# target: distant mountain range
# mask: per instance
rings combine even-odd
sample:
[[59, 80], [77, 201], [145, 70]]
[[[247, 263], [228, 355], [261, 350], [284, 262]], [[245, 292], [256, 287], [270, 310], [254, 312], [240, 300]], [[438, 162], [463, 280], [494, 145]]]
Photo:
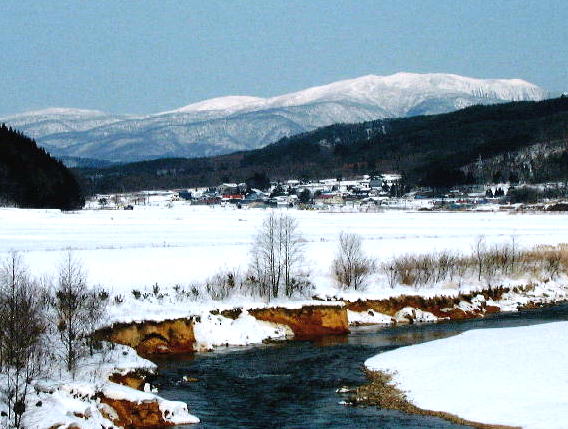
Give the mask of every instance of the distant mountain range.
[[148, 115], [119, 115], [89, 110], [55, 108], [4, 117], [0, 120], [34, 138], [53, 155], [77, 163], [79, 158], [120, 162], [138, 161], [168, 157], [201, 157], [259, 148], [286, 137], [336, 123], [355, 123], [377, 119], [445, 113], [476, 104], [491, 104], [509, 101], [541, 100], [547, 97], [547, 91], [521, 79], [477, 79], [450, 74], [428, 74], [398, 73], [390, 76], [370, 75], [311, 88], [301, 91], [271, 98], [232, 96], [216, 98], [192, 104], [175, 110]]

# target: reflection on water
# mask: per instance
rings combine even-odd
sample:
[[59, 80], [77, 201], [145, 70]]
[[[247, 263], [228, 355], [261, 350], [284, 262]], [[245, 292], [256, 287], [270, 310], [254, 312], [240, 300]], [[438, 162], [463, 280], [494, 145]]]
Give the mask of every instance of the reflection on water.
[[[186, 428], [310, 428], [333, 427], [375, 428], [464, 428], [438, 419], [373, 408], [357, 408], [341, 406], [337, 403], [343, 398], [334, 391], [344, 385], [357, 385], [365, 382], [361, 367], [364, 361], [375, 354], [402, 346], [440, 339], [471, 329], [527, 325], [568, 319], [568, 304], [548, 309], [530, 311], [507, 315], [498, 315], [479, 320], [382, 328], [378, 327], [355, 327], [350, 335], [322, 337], [314, 341], [294, 341], [190, 355], [182, 359], [162, 359], [158, 362], [160, 369], [159, 385], [161, 395], [169, 399], [183, 400], [189, 404], [191, 411], [201, 419], [203, 423]], [[182, 381], [183, 376], [194, 377], [200, 381], [188, 383]]]
[[350, 341], [348, 335], [328, 335], [324, 336], [318, 337], [312, 340], [313, 344], [321, 347], [332, 346], [342, 344], [346, 344]]

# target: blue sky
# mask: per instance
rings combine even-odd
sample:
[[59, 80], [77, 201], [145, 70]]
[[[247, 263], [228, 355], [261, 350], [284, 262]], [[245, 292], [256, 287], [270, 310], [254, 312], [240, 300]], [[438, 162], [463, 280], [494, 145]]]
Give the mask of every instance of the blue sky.
[[151, 113], [175, 108], [203, 99], [226, 95], [272, 96], [338, 80], [369, 74], [390, 74], [398, 71], [421, 72], [447, 72], [476, 77], [523, 78], [551, 90], [568, 90], [568, 0], [506, 1], [427, 0], [415, 1], [358, 0], [202, 1], [85, 1], [34, 1], [18, 0], [3, 3], [0, 15], [0, 114], [57, 106], [96, 109], [120, 113]]

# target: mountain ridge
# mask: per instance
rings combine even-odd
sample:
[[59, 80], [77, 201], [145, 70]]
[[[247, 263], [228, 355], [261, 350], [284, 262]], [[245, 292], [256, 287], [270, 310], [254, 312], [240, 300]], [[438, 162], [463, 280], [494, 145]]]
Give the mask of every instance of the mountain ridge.
[[[407, 89], [411, 88], [415, 90], [419, 87], [426, 93], [434, 87], [451, 91], [468, 92], [475, 96], [487, 97], [487, 95], [476, 93], [475, 90], [485, 85], [493, 90], [489, 97], [506, 99], [510, 101], [519, 101], [528, 97], [541, 97], [545, 95], [538, 86], [521, 79], [476, 79], [453, 74], [434, 73], [424, 74], [401, 72], [386, 76], [382, 76], [371, 74], [352, 79], [341, 80], [325, 85], [317, 86], [279, 96], [266, 98], [245, 96], [235, 96], [219, 97], [191, 104], [175, 110], [164, 113], [204, 110], [205, 103], [214, 102], [209, 110], [236, 110], [281, 107], [288, 107], [309, 104], [315, 101], [337, 101], [337, 96], [351, 91], [354, 99], [366, 98], [366, 101], [376, 101], [363, 96], [378, 87], [388, 88]], [[518, 97], [514, 90], [520, 88], [524, 89], [522, 96]], [[241, 101], [240, 106], [236, 101]], [[226, 105], [221, 102], [227, 101]], [[457, 83], [461, 84], [459, 88]]]
[[81, 109], [54, 108], [8, 116], [0, 120], [27, 133], [55, 156], [99, 159], [124, 162], [173, 156], [194, 157], [215, 155], [265, 146], [282, 138], [336, 123], [351, 123], [368, 121], [373, 119], [443, 113], [476, 104], [491, 104], [508, 101], [541, 100], [547, 96], [547, 91], [522, 79], [479, 79], [440, 73], [422, 74], [402, 72], [387, 76], [368, 75], [353, 79], [347, 79], [278, 96], [266, 98], [246, 96], [218, 97], [190, 104], [177, 109], [148, 115], [121, 115]]

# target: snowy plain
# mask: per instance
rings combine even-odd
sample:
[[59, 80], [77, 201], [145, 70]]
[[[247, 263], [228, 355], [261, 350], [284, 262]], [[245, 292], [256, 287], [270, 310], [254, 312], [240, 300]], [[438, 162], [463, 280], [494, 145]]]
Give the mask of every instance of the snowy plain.
[[566, 428], [568, 419], [568, 371], [566, 367], [568, 356], [568, 322], [558, 322], [534, 326], [477, 330], [468, 331], [453, 337], [401, 348], [380, 354], [367, 360], [364, 365], [369, 369], [384, 371], [394, 374], [393, 380], [413, 404], [423, 409], [448, 412], [469, 420], [485, 423], [518, 426], [528, 429], [546, 429]]
[[[0, 259], [8, 256], [11, 251], [20, 252], [34, 277], [56, 276], [60, 264], [69, 248], [86, 269], [89, 285], [99, 285], [114, 294], [125, 295], [125, 304], [111, 306], [111, 319], [128, 321], [157, 317], [166, 319], [182, 312], [185, 316], [201, 314], [201, 322], [196, 325], [197, 348], [206, 349], [219, 345], [241, 345], [260, 342], [267, 338], [285, 338], [291, 334], [287, 327], [254, 320], [245, 310], [236, 320], [209, 313], [212, 308], [232, 308], [243, 303], [225, 302], [197, 302], [188, 307], [188, 302], [177, 301], [173, 294], [166, 300], [136, 301], [131, 290], [151, 291], [154, 284], [159, 284], [161, 291], [177, 284], [184, 286], [203, 281], [222, 269], [246, 270], [254, 237], [269, 210], [214, 206], [193, 206], [183, 201], [170, 201], [171, 193], [156, 193], [145, 206], [135, 206], [133, 211], [88, 209], [69, 213], [51, 210], [0, 209]], [[514, 236], [518, 246], [527, 248], [539, 244], [568, 243], [568, 215], [543, 213], [533, 214], [515, 214], [504, 212], [471, 212], [449, 213], [402, 210], [388, 210], [372, 213], [347, 213], [282, 209], [297, 220], [304, 242], [303, 270], [310, 272], [310, 279], [320, 295], [338, 295], [330, 270], [331, 262], [336, 252], [339, 233], [343, 231], [361, 234], [365, 252], [382, 263], [397, 255], [429, 253], [446, 249], [469, 253], [478, 237], [483, 234], [488, 245], [510, 241]], [[366, 293], [376, 296], [390, 296], [404, 292], [391, 289], [378, 277], [369, 282]], [[138, 367], [139, 363], [117, 357], [110, 365], [117, 368]], [[68, 394], [63, 392], [57, 409], [66, 414]], [[195, 419], [186, 409], [180, 409], [178, 414], [188, 421]], [[372, 322], [388, 323], [390, 318], [377, 314]], [[300, 306], [304, 301], [282, 303], [288, 306]], [[435, 294], [441, 291], [420, 291], [424, 294]], [[362, 315], [350, 314], [350, 320]]]
[[[136, 206], [133, 211], [117, 210], [85, 210], [69, 213], [51, 210], [0, 209], [0, 259], [13, 251], [20, 252], [35, 276], [54, 276], [67, 249], [71, 249], [84, 266], [90, 285], [99, 285], [115, 293], [128, 293], [135, 288], [146, 290], [157, 282], [162, 288], [203, 281], [222, 269], [239, 269], [245, 271], [249, 261], [252, 241], [268, 210], [260, 209], [237, 209], [233, 207], [192, 206], [184, 202], [173, 202], [168, 209], [164, 200], [156, 199], [148, 206]], [[397, 255], [427, 253], [448, 249], [469, 253], [477, 238], [482, 234], [488, 244], [509, 242], [513, 236], [520, 248], [541, 244], [568, 243], [568, 214], [511, 214], [504, 212], [470, 212], [450, 213], [389, 210], [378, 213], [337, 213], [283, 209], [297, 220], [304, 242], [303, 270], [309, 271], [317, 293], [335, 292], [330, 266], [336, 251], [338, 236], [341, 231], [361, 234], [365, 253], [382, 263]], [[371, 286], [378, 291], [388, 286], [375, 284]]]

